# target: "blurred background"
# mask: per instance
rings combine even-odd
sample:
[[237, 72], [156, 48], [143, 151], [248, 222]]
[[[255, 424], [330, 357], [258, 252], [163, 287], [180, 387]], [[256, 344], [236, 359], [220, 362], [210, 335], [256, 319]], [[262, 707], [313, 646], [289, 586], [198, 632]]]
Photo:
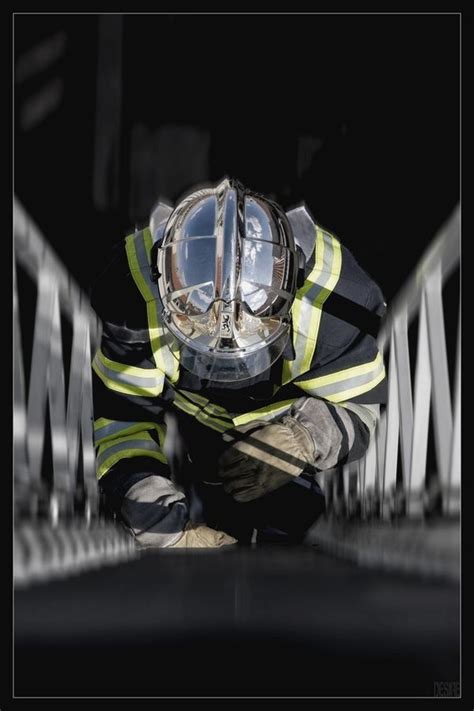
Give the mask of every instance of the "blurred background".
[[15, 90], [15, 192], [83, 288], [87, 288], [106, 263], [112, 246], [136, 226], [144, 226], [159, 195], [173, 201], [197, 183], [218, 180], [224, 175], [236, 176], [254, 190], [268, 193], [288, 208], [304, 200], [317, 220], [336, 234], [380, 284], [388, 300], [396, 293], [438, 228], [455, 207], [459, 192], [459, 17], [454, 15], [228, 15], [110, 14], [106, 15], [18, 14], [14, 17]]

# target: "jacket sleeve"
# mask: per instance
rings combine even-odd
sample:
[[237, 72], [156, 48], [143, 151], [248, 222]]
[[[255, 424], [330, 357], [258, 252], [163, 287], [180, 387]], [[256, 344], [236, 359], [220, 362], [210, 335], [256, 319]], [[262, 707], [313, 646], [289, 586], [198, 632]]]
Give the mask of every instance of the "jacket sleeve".
[[103, 331], [100, 346], [93, 360], [94, 431], [98, 482], [108, 507], [118, 514], [137, 536], [146, 533], [155, 535], [158, 546], [170, 545], [180, 537], [189, 517], [188, 505], [184, 492], [173, 482], [165, 451], [166, 424], [165, 415], [167, 408], [165, 377], [154, 362], [149, 340], [146, 311], [128, 271], [123, 251], [118, 253], [93, 291], [92, 303], [102, 321]]
[[329, 469], [362, 458], [369, 444], [370, 437], [374, 430], [379, 414], [379, 405], [358, 405], [351, 403], [345, 403], [336, 405], [318, 398], [308, 397], [302, 397], [294, 403], [292, 410], [290, 414], [307, 429], [311, 436], [314, 444], [316, 455], [314, 465], [320, 471]]
[[[376, 338], [378, 323], [386, 308], [382, 292], [376, 283], [358, 267], [350, 253], [343, 247], [343, 263], [349, 266], [343, 276], [350, 270], [347, 280], [342, 282], [338, 293], [331, 294], [324, 305], [317, 347], [309, 370], [292, 382], [305, 395], [294, 403], [292, 415], [305, 426], [312, 436], [317, 454], [316, 467], [321, 470], [328, 469], [361, 458], [367, 449], [380, 414], [380, 407], [386, 403], [387, 383], [383, 357], [378, 348]], [[359, 303], [348, 299], [354, 299], [354, 292]]]

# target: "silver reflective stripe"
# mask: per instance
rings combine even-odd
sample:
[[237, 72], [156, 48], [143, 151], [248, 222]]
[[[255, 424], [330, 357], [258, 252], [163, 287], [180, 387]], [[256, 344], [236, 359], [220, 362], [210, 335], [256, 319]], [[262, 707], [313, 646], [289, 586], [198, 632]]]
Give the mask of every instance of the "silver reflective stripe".
[[175, 391], [174, 405], [178, 408], [189, 414], [203, 424], [218, 431], [223, 432], [233, 426], [231, 421], [226, 422], [215, 415], [215, 414], [205, 410], [206, 401], [202, 404], [197, 405], [183, 397], [179, 391]]
[[109, 379], [126, 385], [130, 385], [150, 392], [150, 394], [157, 394], [156, 391], [159, 387], [161, 391], [161, 381], [155, 377], [145, 377], [133, 375], [126, 371], [120, 372], [107, 367], [101, 360], [99, 355], [97, 354], [94, 360], [95, 369], [99, 370]]
[[298, 386], [313, 395], [331, 400], [338, 401], [341, 396], [347, 397], [356, 396], [347, 394], [350, 391], [362, 389], [365, 385], [373, 383], [372, 387], [383, 379], [385, 371], [383, 362], [380, 362], [375, 369], [357, 376], [343, 379], [344, 370], [339, 373], [341, 380], [322, 386], [311, 387], [311, 381], [298, 383]]
[[157, 286], [151, 278], [151, 268], [150, 253], [153, 243], [151, 235], [149, 230], [143, 230], [127, 239], [127, 254], [132, 275], [147, 305], [147, 313], [151, 348], [157, 367], [168, 376], [172, 383], [178, 379], [178, 365], [177, 352], [174, 356], [170, 349], [170, 335], [168, 331], [163, 325], [163, 321], [161, 313], [161, 302]]
[[136, 425], [136, 422], [122, 422], [116, 421], [100, 427], [96, 427], [94, 434], [96, 444], [103, 440], [119, 433], [123, 432]]
[[296, 359], [292, 361], [284, 360], [282, 379], [283, 385], [310, 370], [317, 342], [322, 311], [322, 305], [337, 284], [341, 269], [341, 245], [335, 238], [315, 226], [316, 232], [315, 257], [315, 264], [311, 273], [303, 286], [298, 291], [292, 307], [293, 338]]
[[157, 286], [151, 278], [151, 258], [150, 251], [153, 243], [152, 241], [151, 234], [149, 234], [150, 240], [149, 238], [148, 246], [145, 241], [145, 230], [142, 230], [135, 234], [133, 240], [134, 242], [138, 265], [139, 265], [142, 275], [153, 298], [157, 298], [158, 292]]
[[134, 457], [138, 457], [144, 452], [150, 452], [151, 455], [165, 463], [165, 458], [157, 444], [151, 439], [134, 439], [130, 437], [125, 441], [121, 441], [115, 444], [102, 445], [99, 449], [99, 454], [97, 458], [97, 478], [100, 479], [120, 458]]
[[130, 422], [118, 421], [111, 421], [104, 418], [99, 418], [95, 423], [94, 430], [95, 442], [96, 446], [104, 444], [120, 437], [127, 435], [137, 434], [149, 431], [149, 430], [157, 432], [159, 439], [160, 445], [164, 444], [166, 429], [165, 425], [154, 422], [150, 422], [134, 421]]

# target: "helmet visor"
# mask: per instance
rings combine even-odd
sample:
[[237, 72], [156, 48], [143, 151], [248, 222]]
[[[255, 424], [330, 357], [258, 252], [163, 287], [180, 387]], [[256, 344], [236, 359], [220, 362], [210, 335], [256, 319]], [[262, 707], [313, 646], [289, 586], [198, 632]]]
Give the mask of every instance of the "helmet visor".
[[200, 191], [186, 198], [182, 206], [173, 213], [166, 228], [163, 242], [158, 251], [159, 290], [167, 326], [177, 342], [181, 365], [200, 377], [224, 382], [248, 379], [269, 368], [281, 354], [288, 337], [290, 308], [294, 297], [296, 258], [291, 229], [285, 224], [285, 217], [258, 198], [239, 196], [235, 189], [225, 184], [213, 191]]
[[240, 300], [247, 306], [249, 312], [257, 316], [268, 316], [288, 310], [294, 295], [285, 288], [288, 281], [288, 274], [292, 269], [293, 253], [287, 248], [275, 243], [251, 239], [245, 239], [242, 243], [242, 264], [239, 287]]
[[235, 382], [248, 380], [270, 369], [273, 364], [281, 355], [286, 345], [289, 333], [288, 327], [282, 329], [277, 338], [263, 348], [261, 342], [257, 349], [236, 348], [226, 353], [222, 349], [209, 347], [206, 351], [196, 350], [193, 345], [181, 341], [177, 342], [180, 353], [180, 364], [203, 380], [218, 382]]
[[164, 277], [164, 306], [172, 312], [189, 315], [201, 315], [206, 313], [212, 305], [215, 298], [215, 275], [216, 241], [215, 237], [197, 237], [172, 243], [162, 248], [162, 262], [159, 268]]

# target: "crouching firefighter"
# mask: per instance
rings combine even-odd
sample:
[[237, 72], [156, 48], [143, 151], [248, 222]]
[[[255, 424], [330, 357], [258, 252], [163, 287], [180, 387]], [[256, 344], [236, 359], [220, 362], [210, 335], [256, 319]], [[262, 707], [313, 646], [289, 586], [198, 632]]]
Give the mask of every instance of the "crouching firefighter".
[[335, 236], [316, 223], [303, 205], [286, 213], [275, 202], [249, 190], [236, 180], [225, 178], [215, 187], [196, 190], [172, 207], [159, 202], [147, 228], [125, 237], [94, 291], [93, 304], [103, 322], [102, 342], [93, 360], [95, 436], [98, 482], [105, 501], [143, 547], [217, 547], [250, 542], [256, 530], [257, 542], [299, 543], [324, 510], [324, 498], [315, 474], [361, 457], [365, 452], [387, 393], [384, 364], [375, 339], [379, 318], [386, 306], [380, 289]]

